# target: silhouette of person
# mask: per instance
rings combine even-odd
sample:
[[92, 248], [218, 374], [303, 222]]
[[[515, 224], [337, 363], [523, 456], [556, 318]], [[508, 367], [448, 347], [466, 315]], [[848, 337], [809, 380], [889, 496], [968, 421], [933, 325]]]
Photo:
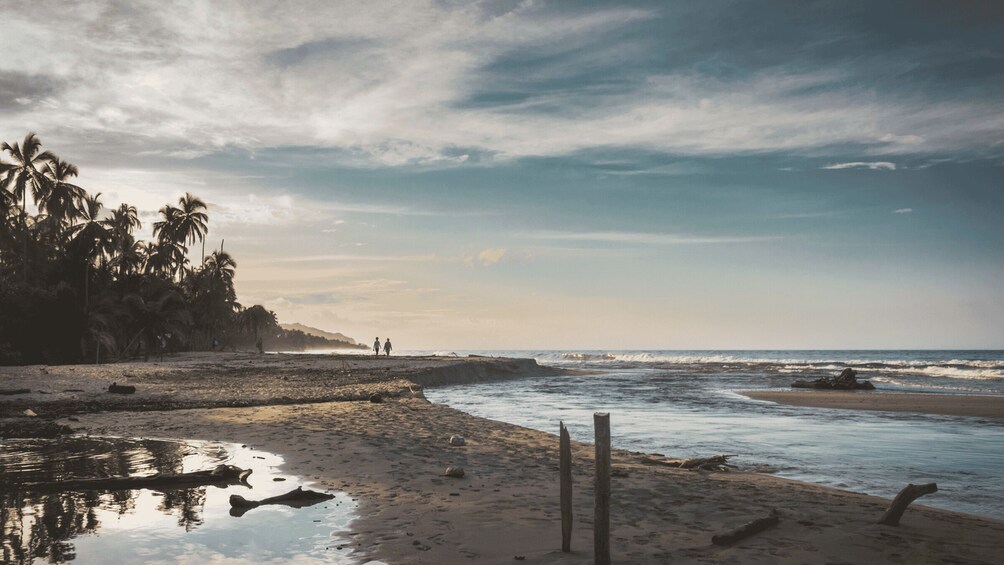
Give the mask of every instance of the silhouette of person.
[[259, 354], [263, 354], [263, 342], [261, 337], [258, 337], [256, 344], [256, 346], [259, 352]]
[[377, 337], [374, 342], [373, 348], [376, 356], [379, 356], [380, 352], [381, 344], [380, 346], [379, 338]]
[[387, 356], [391, 355], [392, 347], [391, 342], [389, 338], [387, 338], [384, 345], [384, 351]]

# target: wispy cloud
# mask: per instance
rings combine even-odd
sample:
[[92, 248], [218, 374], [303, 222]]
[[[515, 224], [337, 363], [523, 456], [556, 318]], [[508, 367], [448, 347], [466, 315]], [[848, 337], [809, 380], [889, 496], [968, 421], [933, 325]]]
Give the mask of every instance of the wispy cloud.
[[[586, 149], [625, 147], [668, 153], [710, 155], [772, 151], [810, 153], [852, 144], [875, 155], [997, 148], [1004, 122], [998, 103], [962, 97], [935, 98], [878, 96], [844, 67], [830, 65], [811, 72], [777, 67], [727, 74], [687, 67], [650, 66], [611, 87], [581, 78], [614, 73], [646, 50], [628, 41], [605, 46], [600, 57], [574, 57], [602, 34], [629, 36], [634, 26], [661, 16], [658, 11], [615, 6], [562, 12], [546, 3], [523, 2], [512, 5], [374, 1], [360, 4], [298, 3], [297, 9], [277, 11], [265, 4], [237, 2], [196, 3], [183, 11], [168, 4], [68, 3], [48, 12], [45, 25], [39, 25], [35, 4], [12, 4], [4, 8], [4, 34], [9, 48], [0, 71], [0, 84], [15, 83], [14, 104], [0, 105], [0, 132], [37, 129], [66, 151], [85, 150], [97, 158], [114, 150], [175, 159], [191, 159], [232, 148], [335, 147], [349, 162], [382, 165], [461, 165], [477, 154], [496, 161], [529, 156], [565, 155]], [[512, 87], [520, 90], [513, 103], [473, 104], [482, 93], [504, 97]], [[526, 63], [507, 74], [496, 70], [517, 53]], [[839, 163], [831, 168], [874, 168], [863, 163]], [[674, 166], [652, 172], [676, 174]]]
[[883, 161], [877, 161], [875, 162], [850, 162], [830, 164], [822, 167], [825, 170], [861, 169], [876, 170], [896, 170], [897, 167], [895, 163]]
[[712, 236], [689, 234], [611, 231], [577, 232], [540, 231], [521, 234], [526, 238], [555, 241], [576, 241], [580, 242], [667, 245], [691, 245], [755, 243], [780, 240], [782, 236]]
[[489, 267], [498, 263], [507, 253], [507, 248], [503, 247], [496, 247], [482, 250], [477, 256], [468, 256], [464, 258], [464, 262], [469, 266], [474, 266]]
[[893, 210], [893, 213], [898, 214], [909, 214], [913, 212], [913, 208], [899, 208], [901, 209], [897, 209]]

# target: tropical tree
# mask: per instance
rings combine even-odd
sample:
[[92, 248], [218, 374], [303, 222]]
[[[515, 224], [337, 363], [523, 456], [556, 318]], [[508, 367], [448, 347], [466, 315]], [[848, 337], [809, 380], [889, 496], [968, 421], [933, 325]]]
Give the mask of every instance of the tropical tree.
[[123, 299], [123, 303], [128, 310], [130, 317], [133, 321], [134, 336], [126, 347], [127, 351], [138, 343], [143, 345], [144, 356], [148, 357], [152, 344], [162, 339], [166, 340], [177, 335], [181, 335], [191, 320], [184, 298], [177, 290], [171, 287], [163, 287], [159, 289], [147, 288], [146, 292], [127, 295]]
[[28, 258], [27, 215], [26, 207], [27, 193], [31, 191], [34, 199], [39, 197], [45, 188], [45, 179], [39, 168], [45, 163], [55, 158], [51, 152], [41, 150], [41, 143], [35, 133], [29, 132], [20, 144], [16, 143], [12, 144], [5, 142], [0, 144], [0, 148], [8, 153], [14, 161], [7, 171], [4, 178], [4, 188], [12, 193], [15, 200], [21, 199], [21, 207], [20, 224], [23, 240], [22, 275], [26, 283], [28, 274]]
[[179, 198], [179, 205], [178, 212], [175, 217], [175, 225], [173, 229], [177, 237], [187, 245], [191, 244], [198, 240], [203, 243], [202, 259], [205, 259], [204, 243], [208, 228], [208, 216], [205, 212], [207, 208], [205, 202], [190, 193], [186, 193], [183, 197]]
[[13, 160], [13, 167], [7, 173], [5, 179], [5, 187], [12, 192], [15, 198], [22, 200], [22, 214], [26, 214], [26, 205], [27, 193], [31, 190], [33, 198], [38, 198], [45, 189], [45, 177], [40, 169], [47, 162], [58, 158], [50, 152], [41, 150], [41, 143], [35, 133], [29, 132], [20, 144], [16, 143], [12, 144], [5, 142], [0, 145], [0, 149], [7, 151]]
[[240, 325], [247, 330], [253, 332], [255, 337], [256, 343], [261, 336], [261, 332], [267, 329], [279, 328], [277, 318], [274, 312], [268, 310], [260, 305], [254, 305], [240, 312], [239, 319]]
[[84, 258], [84, 308], [86, 313], [88, 307], [90, 271], [95, 262], [111, 250], [111, 239], [105, 223], [100, 217], [103, 205], [100, 201], [101, 192], [94, 195], [85, 195], [80, 210], [81, 222], [70, 227], [69, 232], [78, 255]]
[[81, 214], [81, 201], [87, 196], [82, 188], [68, 182], [70, 178], [78, 176], [78, 170], [76, 166], [54, 157], [46, 164], [43, 181], [43, 189], [39, 192], [38, 199], [39, 212], [44, 212], [57, 221], [70, 226]]
[[142, 227], [136, 207], [123, 202], [119, 207], [111, 212], [105, 223], [111, 236], [112, 259], [109, 263], [117, 270], [119, 279], [130, 273], [139, 271], [142, 267], [146, 258], [143, 244], [135, 240], [132, 234], [133, 230]]

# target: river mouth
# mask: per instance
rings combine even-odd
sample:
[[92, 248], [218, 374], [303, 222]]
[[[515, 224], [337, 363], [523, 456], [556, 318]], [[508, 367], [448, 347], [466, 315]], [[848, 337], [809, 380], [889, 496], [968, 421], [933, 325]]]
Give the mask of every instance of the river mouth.
[[[355, 516], [356, 502], [343, 492], [330, 491], [334, 498], [303, 508], [272, 505], [255, 508], [240, 516], [231, 516], [229, 498], [232, 493], [256, 500], [282, 494], [299, 486], [325, 492], [301, 477], [281, 472], [282, 457], [241, 445], [217, 442], [161, 440], [80, 436], [51, 439], [0, 439], [0, 521], [3, 527], [2, 562], [7, 563], [234, 563], [358, 563], [351, 555], [357, 543], [347, 529]], [[182, 473], [213, 468], [222, 463], [253, 470], [246, 484], [178, 489], [27, 493], [17, 485], [73, 479]]]

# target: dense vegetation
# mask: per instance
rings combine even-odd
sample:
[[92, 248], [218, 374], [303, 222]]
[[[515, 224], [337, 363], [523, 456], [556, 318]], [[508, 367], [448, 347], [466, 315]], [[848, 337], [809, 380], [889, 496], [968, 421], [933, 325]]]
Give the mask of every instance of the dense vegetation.
[[[154, 241], [139, 241], [133, 233], [142, 226], [136, 207], [124, 203], [114, 209], [105, 209], [99, 192], [92, 194], [72, 182], [79, 170], [50, 151], [44, 151], [38, 137], [31, 132], [19, 143], [0, 143], [0, 271], [0, 364], [59, 363], [158, 354], [180, 350], [254, 346], [259, 338], [311, 342], [309, 336], [288, 334], [279, 328], [274, 313], [259, 305], [243, 308], [237, 301], [233, 282], [237, 266], [233, 257], [222, 249], [204, 252], [209, 220], [206, 203], [187, 192], [175, 205], [165, 204], [152, 226]], [[202, 261], [194, 266], [189, 259], [189, 246], [201, 242]]]

